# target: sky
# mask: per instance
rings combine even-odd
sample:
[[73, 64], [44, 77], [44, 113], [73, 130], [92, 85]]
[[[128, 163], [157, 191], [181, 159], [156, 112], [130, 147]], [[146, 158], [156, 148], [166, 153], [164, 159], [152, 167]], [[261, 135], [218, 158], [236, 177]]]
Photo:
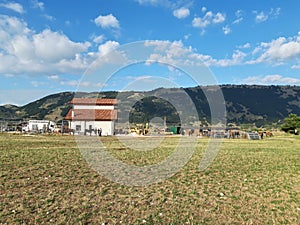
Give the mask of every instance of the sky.
[[[216, 0], [81, 0], [74, 1], [66, 0], [30, 0], [16, 1], [0, 0], [0, 105], [7, 104], [23, 105], [49, 94], [67, 91], [143, 90], [150, 90], [159, 87], [184, 87], [214, 84], [300, 85], [300, 0], [228, 0], [224, 1]], [[92, 68], [97, 68], [91, 72]]]

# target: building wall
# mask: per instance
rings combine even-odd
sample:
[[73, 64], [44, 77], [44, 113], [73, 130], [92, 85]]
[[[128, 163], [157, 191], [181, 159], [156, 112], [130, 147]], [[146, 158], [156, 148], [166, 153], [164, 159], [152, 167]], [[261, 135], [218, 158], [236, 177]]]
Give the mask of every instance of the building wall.
[[28, 125], [28, 131], [38, 131], [51, 129], [52, 131], [55, 127], [55, 123], [51, 121], [47, 120], [29, 120]]
[[112, 105], [74, 105], [73, 108], [76, 109], [100, 109], [109, 110], [113, 110], [115, 107]]
[[102, 134], [103, 136], [112, 135], [114, 134], [114, 121], [71, 121], [70, 124], [71, 129], [73, 129], [75, 134], [80, 134], [80, 135], [84, 134], [89, 135], [98, 135], [98, 129], [102, 128]]

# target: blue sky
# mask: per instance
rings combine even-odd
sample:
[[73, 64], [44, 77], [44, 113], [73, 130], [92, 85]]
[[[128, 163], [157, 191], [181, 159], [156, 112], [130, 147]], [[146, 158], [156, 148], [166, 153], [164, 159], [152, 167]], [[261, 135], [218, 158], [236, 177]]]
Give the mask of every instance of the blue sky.
[[[163, 86], [193, 86], [200, 83], [191, 80], [188, 74], [183, 73], [185, 63], [203, 64], [219, 84], [300, 85], [300, 1], [296, 0], [242, 0], [200, 0], [90, 0], [86, 1], [48, 0], [9, 1], [0, 0], [0, 104], [8, 103], [22, 105], [51, 93], [66, 91], [77, 91], [79, 86], [88, 91], [111, 90], [124, 90], [128, 87], [145, 90]], [[98, 60], [103, 60], [111, 50], [117, 51], [125, 45], [147, 40], [153, 48], [148, 58], [164, 64], [148, 63], [124, 63], [117, 66], [117, 73], [108, 74], [100, 67], [97, 71], [97, 76], [92, 78], [85, 75], [89, 67]], [[164, 49], [164, 53], [153, 50], [158, 48]], [[140, 49], [136, 48], [135, 54], [140, 55]], [[148, 85], [150, 80], [153, 85]]]

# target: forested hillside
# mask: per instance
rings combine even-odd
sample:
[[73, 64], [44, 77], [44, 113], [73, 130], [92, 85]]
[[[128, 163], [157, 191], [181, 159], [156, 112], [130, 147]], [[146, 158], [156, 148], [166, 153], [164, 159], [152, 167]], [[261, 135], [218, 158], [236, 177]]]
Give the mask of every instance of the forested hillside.
[[[291, 113], [300, 115], [300, 86], [271, 86], [249, 85], [220, 85], [226, 104], [228, 122], [232, 122], [237, 124], [254, 123], [258, 125], [272, 123], [280, 121]], [[66, 114], [71, 106], [69, 104], [70, 100], [74, 97], [74, 92], [62, 92], [64, 93], [53, 94], [20, 107], [11, 105], [0, 106], [0, 120], [44, 119], [49, 119], [55, 121], [61, 120]], [[151, 92], [104, 92], [99, 94], [95, 92], [89, 93], [76, 93], [76, 97], [91, 97], [118, 98], [123, 105], [128, 99], [138, 96], [140, 100], [133, 105], [130, 114], [130, 120], [138, 122], [144, 122], [156, 116], [161, 117], [167, 114], [169, 122], [173, 122], [178, 120], [178, 114], [173, 106], [165, 100], [159, 98], [146, 96], [151, 96]], [[200, 118], [209, 121], [210, 115], [209, 107], [203, 91], [209, 91], [211, 87], [207, 86], [195, 87], [180, 89], [185, 91], [189, 95], [196, 106]], [[161, 89], [164, 91], [172, 91], [176, 94], [176, 89]]]

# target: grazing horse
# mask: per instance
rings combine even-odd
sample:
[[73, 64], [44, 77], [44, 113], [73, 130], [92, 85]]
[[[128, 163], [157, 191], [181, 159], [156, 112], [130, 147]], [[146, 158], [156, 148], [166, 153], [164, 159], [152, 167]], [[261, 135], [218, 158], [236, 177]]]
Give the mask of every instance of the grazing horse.
[[266, 133], [265, 131], [266, 137], [272, 137], [273, 135], [273, 133], [269, 131], [267, 131]]
[[240, 136], [240, 132], [237, 130], [231, 131], [233, 130], [229, 130], [229, 138], [236, 139], [234, 138], [239, 138]]

